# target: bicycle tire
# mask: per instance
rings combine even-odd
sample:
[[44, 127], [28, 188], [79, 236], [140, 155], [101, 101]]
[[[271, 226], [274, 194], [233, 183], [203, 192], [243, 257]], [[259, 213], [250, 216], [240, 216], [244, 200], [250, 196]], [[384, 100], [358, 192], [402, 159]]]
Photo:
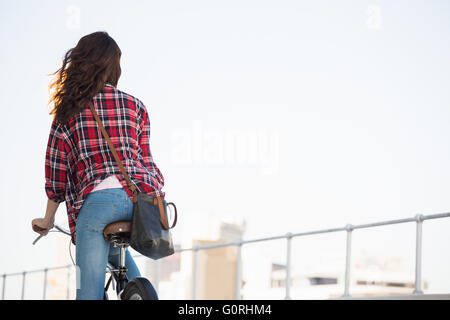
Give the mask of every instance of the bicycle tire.
[[120, 296], [121, 300], [158, 300], [158, 296], [153, 286], [148, 279], [141, 277], [137, 277], [127, 283], [125, 287]]

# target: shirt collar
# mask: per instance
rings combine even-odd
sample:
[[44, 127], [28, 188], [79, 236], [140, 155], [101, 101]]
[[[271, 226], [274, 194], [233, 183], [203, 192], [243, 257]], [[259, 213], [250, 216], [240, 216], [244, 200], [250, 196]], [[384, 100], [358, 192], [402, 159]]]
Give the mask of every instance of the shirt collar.
[[110, 87], [115, 88], [115, 86], [107, 82], [106, 81], [105, 86], [106, 86]]

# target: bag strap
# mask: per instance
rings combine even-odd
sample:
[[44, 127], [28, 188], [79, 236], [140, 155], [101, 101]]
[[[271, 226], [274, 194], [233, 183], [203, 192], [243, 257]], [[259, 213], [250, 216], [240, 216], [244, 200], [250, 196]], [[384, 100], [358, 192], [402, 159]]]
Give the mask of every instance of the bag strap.
[[[93, 103], [89, 103], [89, 106], [101, 130], [103, 135], [107, 141], [109, 147], [120, 170], [133, 194], [133, 203], [137, 203], [137, 189], [132, 183], [129, 177], [124, 168], [123, 164], [118, 155], [113, 144], [112, 143], [99, 117], [92, 104]], [[175, 226], [177, 219], [177, 211], [175, 206], [173, 203], [169, 203], [174, 207], [175, 211], [175, 218], [174, 222], [170, 228], [168, 224], [165, 216], [165, 212], [162, 199], [161, 197], [153, 197], [153, 205], [158, 206], [163, 227], [166, 230], [173, 228]]]
[[159, 209], [163, 227], [166, 230], [170, 229], [169, 228], [166, 218], [165, 214], [162, 214], [165, 212], [162, 199], [160, 197], [157, 197], [153, 198], [153, 204], [154, 206], [158, 206]]
[[132, 183], [129, 177], [124, 168], [123, 164], [118, 155], [100, 119], [91, 102], [89, 105], [94, 117], [98, 124], [101, 130], [103, 135], [107, 141], [109, 147], [119, 168], [127, 183], [128, 187], [132, 190], [133, 198], [133, 203], [136, 203], [137, 199], [137, 189]]
[[175, 211], [175, 215], [174, 220], [171, 227], [170, 227], [171, 229], [176, 225], [177, 221], [177, 209], [174, 203], [172, 202], [168, 202], [167, 205], [167, 209], [170, 205], [171, 206], [173, 207]]

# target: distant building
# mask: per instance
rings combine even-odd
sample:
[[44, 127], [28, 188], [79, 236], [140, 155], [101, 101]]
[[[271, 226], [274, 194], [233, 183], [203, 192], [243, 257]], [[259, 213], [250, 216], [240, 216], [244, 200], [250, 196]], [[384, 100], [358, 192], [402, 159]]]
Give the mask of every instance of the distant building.
[[218, 240], [229, 241], [233, 241], [238, 240], [242, 238], [245, 231], [246, 224], [244, 220], [239, 222], [221, 222], [219, 226], [219, 236]]
[[[237, 249], [233, 246], [214, 249], [199, 250], [197, 258], [197, 299], [235, 299]], [[192, 299], [193, 289], [193, 255], [191, 251], [186, 252], [178, 252], [168, 257], [158, 260], [145, 259], [145, 276], [149, 278], [161, 297], [173, 299]], [[209, 231], [212, 238], [198, 239], [192, 240], [191, 246], [215, 244], [233, 241], [241, 239], [245, 231], [245, 221], [241, 219], [210, 221]], [[176, 244], [175, 249], [179, 249], [182, 245]], [[188, 243], [184, 246], [190, 246]]]
[[[198, 250], [197, 263], [197, 299], [222, 299], [226, 300], [235, 298], [237, 269], [236, 270], [237, 256], [237, 248], [234, 246], [227, 246], [218, 248], [202, 250]], [[221, 221], [218, 226], [219, 236], [217, 240], [194, 240], [192, 245], [197, 246], [224, 243], [242, 239], [246, 225], [243, 219], [231, 221]], [[241, 287], [245, 282], [241, 281]], [[192, 258], [192, 265], [194, 263]]]
[[[406, 272], [402, 265], [402, 261], [399, 257], [376, 258], [366, 255], [355, 257], [355, 261], [352, 265], [350, 280], [350, 294], [354, 297], [395, 295], [404, 294], [411, 294], [414, 289], [414, 275]], [[324, 268], [317, 267], [317, 271], [310, 270], [303, 272], [294, 268], [291, 271], [291, 281], [290, 286], [291, 298], [298, 299], [320, 299], [337, 298], [343, 296], [345, 278], [344, 273], [344, 260], [336, 260], [328, 265]], [[286, 265], [272, 262], [270, 277], [270, 288], [267, 289], [266, 297], [270, 299], [275, 296], [279, 298], [284, 295], [286, 284]], [[248, 291], [246, 292], [254, 298], [254, 292]], [[426, 290], [428, 284], [425, 282], [422, 287]]]
[[[217, 248], [198, 251], [197, 262], [197, 299], [203, 300], [210, 299], [234, 299], [236, 288], [236, 268], [237, 252], [236, 247], [232, 246]], [[208, 245], [222, 243], [224, 241], [216, 240], [195, 240], [193, 245]]]
[[[145, 275], [152, 283], [157, 289], [160, 282], [171, 281], [171, 275], [174, 273], [180, 272], [181, 264], [181, 254], [178, 252], [176, 252], [170, 256], [164, 258], [160, 260], [145, 259]], [[178, 244], [174, 244], [175, 251], [179, 250], [182, 247]]]
[[[67, 235], [56, 233], [52, 236], [59, 238], [56, 242], [56, 256], [55, 265], [59, 266], [70, 265], [70, 269], [58, 269], [49, 271], [47, 275], [47, 279], [46, 298], [50, 300], [57, 300], [74, 299], [76, 295], [76, 278], [75, 267], [70, 257], [70, 253], [75, 261], [75, 245], [70, 244], [71, 240]], [[71, 253], [68, 252], [70, 248]]]

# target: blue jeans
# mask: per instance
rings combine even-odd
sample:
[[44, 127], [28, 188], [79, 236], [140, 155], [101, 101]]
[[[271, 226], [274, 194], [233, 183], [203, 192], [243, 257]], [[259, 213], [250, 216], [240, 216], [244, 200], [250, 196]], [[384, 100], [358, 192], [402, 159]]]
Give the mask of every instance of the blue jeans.
[[[108, 261], [117, 267], [119, 261], [119, 257], [120, 249], [105, 241], [103, 237], [103, 229], [110, 223], [122, 220], [131, 220], [132, 216], [133, 204], [126, 192], [121, 188], [115, 188], [111, 189], [103, 189], [96, 191], [90, 193], [85, 200], [77, 218], [76, 231], [76, 247], [77, 283], [76, 300], [102, 300], [104, 292], [106, 266]], [[128, 268], [127, 277], [130, 280], [141, 275], [130, 253], [126, 249], [126, 267]]]

